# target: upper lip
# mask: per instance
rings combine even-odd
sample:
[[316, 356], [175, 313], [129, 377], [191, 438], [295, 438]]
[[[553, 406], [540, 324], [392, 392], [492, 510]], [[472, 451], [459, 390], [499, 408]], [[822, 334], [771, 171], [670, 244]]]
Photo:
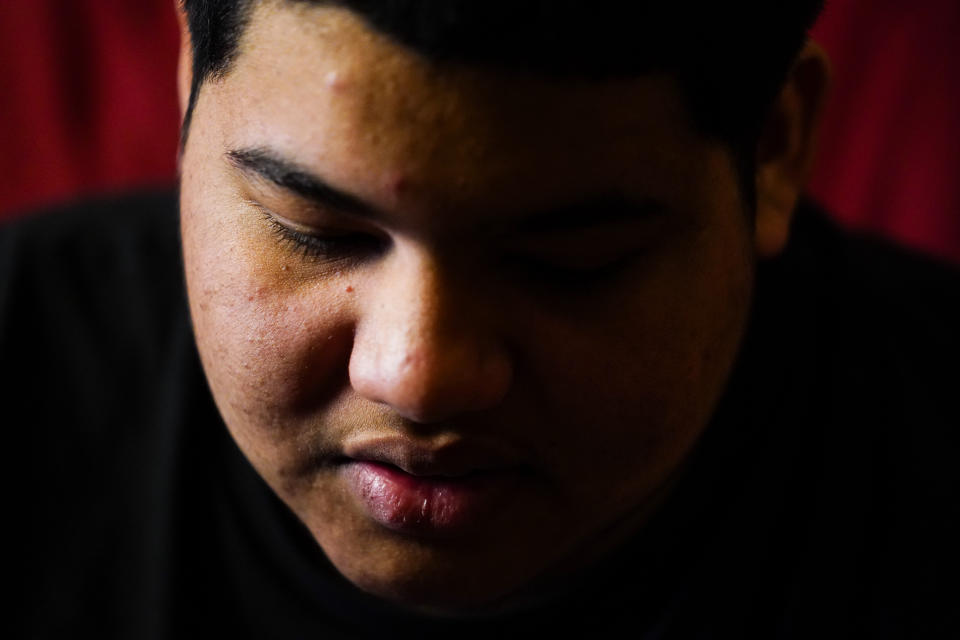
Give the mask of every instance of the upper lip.
[[508, 470], [519, 466], [516, 457], [503, 446], [482, 441], [456, 440], [440, 443], [423, 443], [401, 436], [374, 436], [349, 440], [344, 447], [344, 455], [352, 460], [384, 463], [392, 465], [411, 475], [457, 477], [475, 473]]

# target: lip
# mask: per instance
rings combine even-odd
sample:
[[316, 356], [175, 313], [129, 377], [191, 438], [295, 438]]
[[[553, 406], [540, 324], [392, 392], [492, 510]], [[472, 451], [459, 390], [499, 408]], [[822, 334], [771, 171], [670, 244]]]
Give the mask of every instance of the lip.
[[367, 516], [379, 525], [396, 532], [417, 536], [453, 536], [482, 522], [487, 514], [507, 502], [523, 478], [519, 468], [506, 453], [486, 445], [455, 443], [440, 447], [426, 447], [404, 438], [384, 438], [353, 443], [344, 448], [348, 459], [343, 462], [341, 472], [348, 489]]
[[344, 455], [353, 460], [383, 463], [395, 467], [412, 476], [438, 476], [456, 478], [480, 472], [489, 472], [509, 469], [518, 467], [517, 457], [505, 448], [485, 442], [460, 440], [432, 445], [422, 444], [404, 437], [395, 436], [363, 439], [347, 442], [344, 447]]
[[517, 480], [514, 474], [502, 472], [472, 474], [456, 478], [437, 476], [413, 476], [395, 467], [368, 461], [352, 461], [343, 466], [348, 488], [372, 520], [393, 531], [415, 535], [449, 536], [461, 532], [482, 520], [485, 514], [507, 498], [507, 490]]

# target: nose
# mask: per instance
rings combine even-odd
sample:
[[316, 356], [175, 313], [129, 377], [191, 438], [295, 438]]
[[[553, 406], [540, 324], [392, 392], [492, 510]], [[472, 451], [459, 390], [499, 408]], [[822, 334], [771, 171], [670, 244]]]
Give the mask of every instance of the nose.
[[465, 287], [455, 285], [427, 256], [409, 255], [385, 263], [380, 274], [367, 284], [372, 288], [364, 298], [362, 315], [359, 319], [349, 364], [350, 383], [355, 391], [370, 400], [387, 405], [404, 417], [417, 423], [435, 423], [466, 413], [492, 408], [502, 400], [511, 384], [512, 368], [507, 350], [492, 329], [491, 313], [480, 306]]

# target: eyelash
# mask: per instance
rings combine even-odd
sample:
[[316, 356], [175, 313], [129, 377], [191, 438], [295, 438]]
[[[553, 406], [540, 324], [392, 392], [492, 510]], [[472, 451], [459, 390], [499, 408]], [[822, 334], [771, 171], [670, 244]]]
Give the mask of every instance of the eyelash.
[[613, 281], [636, 256], [627, 256], [598, 267], [584, 268], [564, 267], [517, 256], [510, 256], [507, 260], [507, 268], [514, 278], [518, 275], [527, 281], [531, 285], [546, 289], [557, 289], [568, 292], [595, 290], [604, 284]]
[[320, 236], [296, 230], [289, 227], [280, 222], [273, 216], [267, 212], [263, 211], [262, 216], [281, 245], [292, 253], [306, 260], [343, 260], [356, 257], [360, 254], [382, 250], [382, 243], [372, 236], [360, 233], [346, 233], [339, 235]]

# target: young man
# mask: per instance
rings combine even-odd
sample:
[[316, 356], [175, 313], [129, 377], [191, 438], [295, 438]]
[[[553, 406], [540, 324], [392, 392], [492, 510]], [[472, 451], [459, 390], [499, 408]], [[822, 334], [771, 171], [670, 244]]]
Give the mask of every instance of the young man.
[[952, 472], [946, 380], [928, 374], [958, 355], [951, 325], [957, 277], [945, 269], [838, 233], [801, 198], [829, 76], [825, 55], [803, 36], [818, 11], [815, 1], [772, 10], [757, 2], [716, 9], [559, 3], [187, 1], [183, 10], [180, 85], [184, 122], [178, 245], [173, 205], [162, 197], [106, 206], [116, 212], [23, 223], [0, 236], [6, 265], [0, 297], [5, 384], [32, 427], [28, 478], [33, 498], [27, 619], [32, 638], [88, 630], [120, 637], [181, 637], [211, 633], [261, 637], [462, 636], [633, 632], [638, 637], [799, 637], [945, 631], [950, 612], [942, 569]]

